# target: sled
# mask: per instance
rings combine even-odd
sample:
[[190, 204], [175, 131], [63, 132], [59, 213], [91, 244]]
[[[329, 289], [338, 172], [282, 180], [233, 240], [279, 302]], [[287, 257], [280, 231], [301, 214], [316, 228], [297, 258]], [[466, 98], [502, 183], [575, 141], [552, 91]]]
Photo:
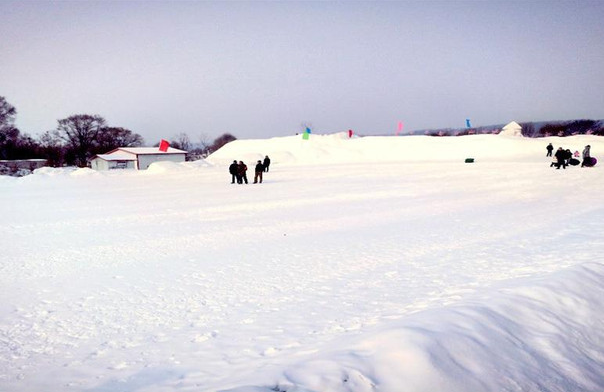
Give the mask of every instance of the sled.
[[569, 160], [569, 164], [573, 166], [576, 166], [580, 164], [580, 161], [577, 159], [572, 158]]

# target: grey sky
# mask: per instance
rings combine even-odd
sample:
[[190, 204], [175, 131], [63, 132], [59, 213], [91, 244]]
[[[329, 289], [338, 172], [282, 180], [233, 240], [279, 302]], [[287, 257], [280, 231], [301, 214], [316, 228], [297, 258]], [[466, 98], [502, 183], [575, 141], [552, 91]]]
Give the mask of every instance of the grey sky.
[[394, 2], [88, 2], [22, 2], [0, 1], [0, 94], [18, 109], [17, 127], [33, 135], [56, 127], [58, 119], [82, 113], [102, 115], [110, 125], [126, 127], [142, 135], [148, 145], [185, 131], [195, 142], [203, 132], [210, 140], [227, 131], [239, 138], [262, 138], [300, 133], [302, 123], [312, 123], [315, 132], [332, 132], [352, 129], [364, 135], [394, 133], [400, 120], [407, 130], [438, 127], [464, 127], [466, 117], [476, 126], [517, 121], [604, 118], [604, 1], [442, 1]]

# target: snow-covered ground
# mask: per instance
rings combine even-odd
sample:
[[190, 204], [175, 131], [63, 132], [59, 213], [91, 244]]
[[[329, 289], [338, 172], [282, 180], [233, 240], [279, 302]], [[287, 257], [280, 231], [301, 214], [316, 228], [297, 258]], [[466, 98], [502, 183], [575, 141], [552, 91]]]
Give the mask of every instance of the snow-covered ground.
[[[24, 178], [0, 177], [0, 391], [85, 391], [96, 392], [141, 391], [321, 392], [368, 391], [604, 391], [604, 214], [604, 179], [602, 167], [553, 169], [545, 155], [547, 142], [580, 151], [591, 143], [593, 156], [604, 155], [604, 139], [592, 136], [534, 139], [489, 135], [439, 138], [419, 136], [347, 138], [340, 135], [314, 135], [306, 142], [299, 136], [261, 140], [239, 140], [229, 144], [201, 163], [156, 163], [147, 171], [97, 172], [87, 169], [41, 169]], [[246, 161], [252, 180], [254, 162], [268, 154], [273, 162], [263, 184], [232, 185], [226, 168], [233, 159]], [[476, 163], [463, 163], [470, 156]]]

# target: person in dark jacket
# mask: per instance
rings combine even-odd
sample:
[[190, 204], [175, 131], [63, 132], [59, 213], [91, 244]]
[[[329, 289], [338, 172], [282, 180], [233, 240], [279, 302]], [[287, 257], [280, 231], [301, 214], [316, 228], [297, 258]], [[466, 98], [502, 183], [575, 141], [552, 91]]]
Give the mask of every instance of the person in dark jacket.
[[234, 184], [237, 179], [238, 175], [238, 165], [236, 160], [234, 160], [232, 164], [229, 167], [229, 172], [232, 176], [232, 180], [231, 184]]
[[572, 157], [572, 153], [570, 149], [566, 149], [565, 152], [565, 166], [568, 166], [570, 164], [570, 160]]
[[547, 151], [547, 155], [545, 156], [550, 157], [552, 156], [552, 154], [554, 148], [552, 144], [553, 143], [549, 143], [547, 147], [546, 146]]
[[264, 171], [267, 172], [269, 171], [270, 161], [270, 159], [267, 154], [267, 156], [265, 156], [263, 163]]
[[588, 167], [591, 166], [590, 146], [591, 145], [586, 145], [582, 153], [582, 156], [583, 160], [581, 166], [581, 167], [588, 166]]
[[254, 183], [258, 183], [258, 179], [260, 184], [261, 183], [262, 183], [263, 176], [263, 172], [265, 168], [263, 164], [259, 159], [255, 167], [255, 170]]
[[238, 183], [241, 184], [244, 182], [246, 183], [244, 184], [248, 184], [248, 181], [246, 173], [247, 171], [247, 167], [244, 163], [243, 161], [239, 161], [238, 170]]
[[565, 161], [566, 153], [562, 148], [563, 147], [559, 147], [554, 156], [556, 158], [556, 162], [549, 166], [555, 165], [557, 169], [563, 168], [564, 170], [566, 167]]

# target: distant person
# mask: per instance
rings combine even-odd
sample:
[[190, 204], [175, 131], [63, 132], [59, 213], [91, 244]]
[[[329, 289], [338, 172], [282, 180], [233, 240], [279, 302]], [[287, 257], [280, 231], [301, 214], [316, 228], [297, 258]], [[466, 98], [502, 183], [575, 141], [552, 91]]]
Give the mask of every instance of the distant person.
[[587, 166], [591, 166], [592, 161], [591, 163], [590, 149], [590, 145], [586, 145], [582, 153], [582, 156], [583, 160], [581, 166], [582, 167]]
[[547, 153], [546, 157], [551, 157], [552, 155], [552, 153], [554, 148], [552, 144], [553, 143], [549, 143], [546, 148], [547, 149]]
[[560, 146], [554, 155], [555, 159], [556, 157], [556, 162], [552, 163], [553, 164], [549, 166], [556, 166], [557, 169], [560, 169], [561, 166], [564, 170], [566, 167], [565, 161], [566, 153], [561, 146]]
[[231, 184], [234, 184], [238, 178], [238, 164], [236, 160], [234, 160], [232, 164], [229, 167], [229, 172], [232, 176], [232, 180]]
[[267, 156], [265, 156], [263, 163], [265, 173], [269, 171], [270, 161], [271, 163], [269, 156], [268, 158], [268, 154]]
[[238, 168], [238, 183], [241, 184], [244, 182], [246, 183], [244, 184], [248, 184], [248, 181], [246, 173], [247, 171], [247, 167], [244, 163], [243, 161], [239, 161]]
[[263, 172], [265, 168], [265, 167], [262, 162], [263, 161], [258, 160], [256, 165], [255, 168], [254, 184], [259, 182], [260, 183], [262, 183], [263, 176]]

